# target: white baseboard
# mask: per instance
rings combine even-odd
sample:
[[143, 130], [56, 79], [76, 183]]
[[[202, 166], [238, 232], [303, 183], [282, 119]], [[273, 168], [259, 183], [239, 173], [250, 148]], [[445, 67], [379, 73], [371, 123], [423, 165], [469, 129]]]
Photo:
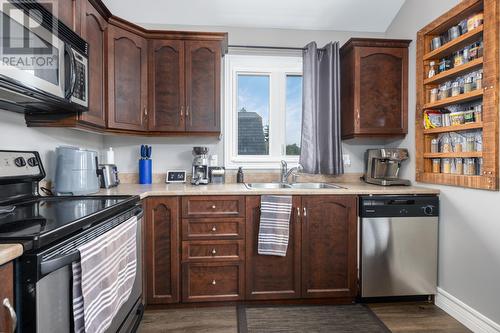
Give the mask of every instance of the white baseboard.
[[461, 301], [447, 292], [440, 288], [438, 288], [438, 292], [435, 299], [435, 304], [460, 322], [475, 333], [500, 333], [500, 324], [497, 323], [483, 315], [479, 312]]

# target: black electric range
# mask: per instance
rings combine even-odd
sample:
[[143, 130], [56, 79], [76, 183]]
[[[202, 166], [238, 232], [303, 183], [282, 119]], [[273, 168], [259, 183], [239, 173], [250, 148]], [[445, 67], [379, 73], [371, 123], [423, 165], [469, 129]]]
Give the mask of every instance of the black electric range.
[[72, 332], [73, 319], [72, 304], [72, 263], [81, 259], [79, 247], [97, 238], [130, 219], [138, 218], [136, 243], [137, 255], [136, 276], [129, 299], [122, 305], [105, 333], [121, 331], [134, 332], [141, 320], [144, 307], [141, 301], [142, 294], [141, 229], [143, 212], [139, 196], [41, 196], [39, 192], [39, 182], [46, 176], [39, 154], [35, 151], [12, 151], [0, 150], [0, 243], [21, 243], [24, 250], [22, 256], [14, 260], [15, 305], [18, 321], [17, 332]]

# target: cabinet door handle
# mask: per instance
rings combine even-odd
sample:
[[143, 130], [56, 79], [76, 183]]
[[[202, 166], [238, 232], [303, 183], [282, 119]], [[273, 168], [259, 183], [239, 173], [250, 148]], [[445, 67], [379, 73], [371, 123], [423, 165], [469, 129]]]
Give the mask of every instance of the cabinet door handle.
[[297, 216], [300, 217], [300, 207], [295, 208], [297, 209]]
[[211, 208], [214, 209], [216, 208], [216, 205], [212, 205]]
[[11, 304], [8, 298], [5, 298], [3, 301], [3, 305], [9, 312], [9, 314], [11, 318], [11, 324], [12, 332], [16, 332], [15, 331], [17, 327], [17, 316], [15, 310]]
[[303, 215], [304, 217], [307, 216], [307, 211], [306, 207], [303, 207]]
[[216, 285], [216, 280], [212, 280], [211, 284], [214, 285]]
[[147, 108], [144, 108], [144, 114], [147, 118], [148, 114]]
[[211, 255], [216, 255], [217, 252], [215, 248], [213, 249], [212, 249], [211, 253], [213, 254]]
[[181, 106], [180, 111], [180, 116], [182, 119], [183, 115], [184, 109], [183, 111], [184, 106]]
[[214, 225], [211, 230], [212, 232], [216, 232], [217, 230], [216, 226]]
[[190, 107], [189, 104], [186, 108], [186, 117], [189, 117], [189, 111]]

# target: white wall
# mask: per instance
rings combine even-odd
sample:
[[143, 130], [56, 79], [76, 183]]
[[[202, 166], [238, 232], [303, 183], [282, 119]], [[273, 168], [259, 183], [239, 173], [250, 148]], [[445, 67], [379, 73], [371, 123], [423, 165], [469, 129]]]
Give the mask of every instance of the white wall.
[[[441, 189], [441, 204], [439, 264], [439, 287], [494, 321], [500, 323], [500, 215], [500, 193], [481, 190], [475, 190], [444, 186], [431, 186]], [[406, 38], [415, 40], [416, 32], [425, 25], [457, 4], [458, 0], [407, 0], [387, 31], [387, 36], [393, 38]], [[414, 127], [416, 98], [415, 79], [415, 41], [410, 46], [409, 93], [409, 136], [400, 144], [409, 147], [413, 156], [415, 150]], [[411, 163], [411, 167], [404, 171], [405, 176], [414, 179], [415, 175], [415, 163]]]
[[[138, 150], [141, 143], [153, 145], [153, 172], [158, 173], [170, 169], [190, 169], [192, 159], [191, 150], [194, 145], [207, 145], [210, 149], [210, 153], [218, 154], [219, 164], [223, 164], [223, 142], [215, 138], [192, 137], [184, 138], [149, 138], [110, 136], [106, 136], [103, 144], [116, 150], [116, 161], [121, 172], [137, 172], [137, 160], [139, 156]], [[224, 27], [185, 26], [157, 25], [142, 25], [146, 28], [172, 30], [216, 31], [229, 32], [229, 45], [253, 45], [302, 47], [314, 40], [321, 46], [331, 41], [338, 41], [342, 44], [352, 37], [381, 37], [385, 35], [378, 33], [362, 33], [356, 32], [334, 31], [293, 30], [279, 29], [259, 29]], [[370, 141], [351, 141], [344, 142], [344, 153], [350, 154], [351, 166], [346, 168], [346, 172], [362, 172], [364, 164], [363, 159], [363, 153], [367, 148], [391, 145], [395, 145], [399, 142], [391, 143], [380, 141], [376, 142]], [[221, 113], [224, 115], [225, 110]]]
[[47, 174], [47, 179], [52, 179], [55, 171], [55, 147], [62, 145], [68, 145], [81, 147], [90, 149], [99, 150], [103, 148], [103, 136], [74, 130], [59, 128], [28, 128], [25, 123], [23, 114], [0, 110], [0, 149], [5, 150], [36, 150], [40, 152], [43, 164]]

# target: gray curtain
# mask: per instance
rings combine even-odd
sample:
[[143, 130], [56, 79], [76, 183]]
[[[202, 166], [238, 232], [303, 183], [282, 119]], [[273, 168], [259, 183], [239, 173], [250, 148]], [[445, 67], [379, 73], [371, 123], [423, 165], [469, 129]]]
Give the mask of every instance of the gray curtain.
[[318, 49], [315, 42], [310, 42], [303, 52], [303, 106], [300, 163], [306, 173], [338, 175], [343, 173], [340, 114], [340, 76], [339, 53], [339, 42], [329, 43], [322, 49]]

